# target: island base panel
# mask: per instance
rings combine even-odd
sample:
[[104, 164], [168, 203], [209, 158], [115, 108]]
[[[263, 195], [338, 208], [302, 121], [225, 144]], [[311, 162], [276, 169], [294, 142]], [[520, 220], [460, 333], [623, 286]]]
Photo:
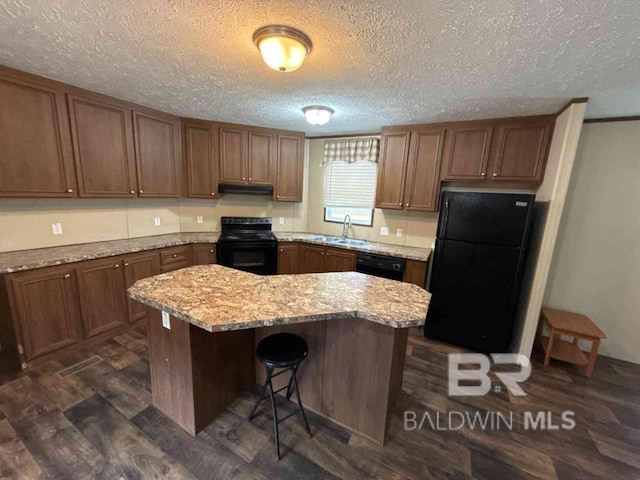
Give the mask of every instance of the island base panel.
[[[256, 329], [256, 342], [272, 333], [288, 332], [303, 336], [309, 344], [309, 355], [300, 368], [298, 375], [302, 401], [306, 407], [381, 445], [384, 441], [389, 414], [401, 387], [408, 330], [394, 328], [356, 318], [345, 318], [325, 321], [267, 327]], [[256, 383], [263, 384], [265, 377], [264, 366], [256, 364]], [[285, 385], [287, 379], [277, 378], [278, 383], [273, 386], [277, 388]]]
[[162, 326], [161, 312], [156, 311], [149, 316], [148, 325], [152, 393], [154, 406], [190, 433], [194, 435], [207, 426], [214, 418], [228, 407], [243, 391], [251, 389], [255, 379], [254, 357], [255, 353], [254, 330], [246, 330], [211, 333], [173, 317], [170, 318], [170, 330]]

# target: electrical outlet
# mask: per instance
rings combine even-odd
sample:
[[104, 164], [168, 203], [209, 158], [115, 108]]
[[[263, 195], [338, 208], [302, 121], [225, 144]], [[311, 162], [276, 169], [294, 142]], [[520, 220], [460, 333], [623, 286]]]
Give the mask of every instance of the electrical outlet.
[[154, 225], [156, 226], [160, 226], [161, 224], [161, 218], [159, 217], [154, 217]]
[[203, 220], [203, 216], [197, 216], [197, 223], [200, 224], [204, 223]]
[[396, 234], [396, 235], [398, 238], [402, 238], [403, 236], [403, 230], [399, 228], [398, 227]]
[[387, 227], [381, 227], [380, 234], [383, 236], [388, 236], [389, 234], [389, 228]]
[[63, 233], [62, 227], [61, 223], [55, 223], [51, 225], [53, 235], [62, 235]]
[[284, 225], [285, 223], [285, 217], [281, 217], [283, 216], [279, 217], [279, 223], [280, 225]]

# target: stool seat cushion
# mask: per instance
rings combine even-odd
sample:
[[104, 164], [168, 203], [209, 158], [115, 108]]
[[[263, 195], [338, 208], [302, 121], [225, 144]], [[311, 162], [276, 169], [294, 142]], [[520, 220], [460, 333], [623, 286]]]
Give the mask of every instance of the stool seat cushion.
[[308, 355], [308, 346], [306, 341], [301, 337], [297, 335], [289, 333], [277, 333], [269, 336], [261, 340], [258, 345], [256, 352], [258, 360], [265, 364], [277, 367], [285, 367], [302, 361]]

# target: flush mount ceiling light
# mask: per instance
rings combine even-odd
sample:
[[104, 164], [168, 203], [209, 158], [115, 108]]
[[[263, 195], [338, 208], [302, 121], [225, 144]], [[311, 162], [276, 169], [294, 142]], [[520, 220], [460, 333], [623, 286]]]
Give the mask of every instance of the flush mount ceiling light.
[[319, 126], [327, 124], [330, 120], [334, 110], [328, 107], [322, 106], [315, 105], [311, 106], [307, 106], [302, 109], [305, 116], [306, 121], [312, 125]]
[[260, 28], [256, 31], [253, 36], [254, 43], [259, 49], [266, 64], [273, 69], [282, 72], [291, 72], [299, 68], [312, 49], [312, 44], [310, 39], [302, 32], [290, 27], [279, 25], [271, 25]]

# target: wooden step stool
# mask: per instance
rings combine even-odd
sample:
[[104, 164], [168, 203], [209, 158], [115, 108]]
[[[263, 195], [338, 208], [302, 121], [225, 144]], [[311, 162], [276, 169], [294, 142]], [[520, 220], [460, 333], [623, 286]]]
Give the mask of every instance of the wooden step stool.
[[[541, 321], [539, 325], [538, 336], [545, 353], [544, 365], [548, 366], [551, 358], [579, 365], [586, 365], [585, 375], [591, 377], [594, 368], [600, 341], [607, 336], [585, 315], [543, 307], [541, 313]], [[578, 346], [579, 339], [591, 341], [592, 347], [588, 357]], [[573, 343], [555, 337], [559, 335], [573, 336]], [[548, 325], [550, 332], [548, 337], [542, 335], [544, 322]]]

